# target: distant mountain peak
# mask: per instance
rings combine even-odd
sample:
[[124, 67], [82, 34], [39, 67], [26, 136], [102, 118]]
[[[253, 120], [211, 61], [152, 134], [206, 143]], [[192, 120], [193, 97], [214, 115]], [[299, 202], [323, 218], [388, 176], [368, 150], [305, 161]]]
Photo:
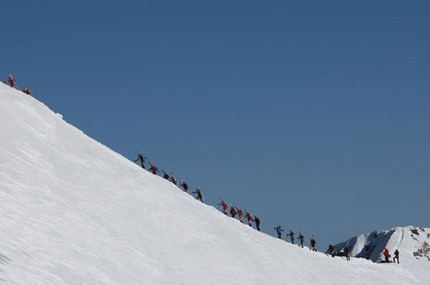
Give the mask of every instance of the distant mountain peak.
[[396, 227], [389, 230], [378, 230], [350, 238], [346, 241], [335, 245], [336, 252], [341, 252], [345, 244], [348, 243], [352, 257], [363, 258], [376, 262], [382, 261], [381, 254], [386, 247], [393, 253], [396, 249], [403, 253], [412, 255], [417, 259], [425, 259], [430, 261], [430, 228], [408, 226], [406, 227]]

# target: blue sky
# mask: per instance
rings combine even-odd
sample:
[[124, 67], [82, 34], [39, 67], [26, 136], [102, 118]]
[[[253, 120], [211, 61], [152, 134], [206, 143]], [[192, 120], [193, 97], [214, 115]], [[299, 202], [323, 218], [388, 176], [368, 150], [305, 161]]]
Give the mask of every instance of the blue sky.
[[221, 1], [206, 3], [201, 1], [75, 1], [66, 4], [56, 1], [12, 1], [2, 13], [3, 40], [0, 46], [3, 56], [1, 67], [4, 81], [12, 71], [20, 88], [27, 86], [34, 91], [34, 96], [90, 136], [132, 160], [141, 152], [156, 166], [187, 180], [193, 189], [200, 184], [208, 204], [216, 204], [221, 197], [237, 206], [259, 214], [264, 232], [271, 234], [276, 222], [296, 231], [301, 230], [307, 238], [312, 234], [321, 241], [320, 248], [325, 250], [327, 241], [337, 242], [356, 234], [399, 226], [413, 225], [429, 227], [428, 210], [430, 195], [430, 93], [430, 3], [426, 1], [298, 1]]

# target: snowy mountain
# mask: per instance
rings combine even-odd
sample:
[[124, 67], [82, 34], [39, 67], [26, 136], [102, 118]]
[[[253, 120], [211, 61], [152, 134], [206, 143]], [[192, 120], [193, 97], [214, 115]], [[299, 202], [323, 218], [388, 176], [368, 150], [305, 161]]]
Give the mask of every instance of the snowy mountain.
[[[421, 256], [411, 256], [407, 251], [414, 250], [410, 244], [415, 239], [424, 242], [428, 229], [418, 229], [418, 234], [405, 230], [376, 235], [401, 251], [400, 264], [377, 264], [363, 258], [353, 258], [348, 262], [339, 257], [333, 258], [321, 252], [316, 253], [264, 234], [225, 215], [215, 208], [198, 201], [166, 180], [150, 173], [86, 135], [63, 120], [61, 115], [52, 111], [36, 99], [0, 83], [0, 170], [0, 223], [1, 227], [0, 250], [0, 279], [3, 284], [185, 284], [190, 285], [235, 283], [251, 285], [276, 284], [430, 284], [430, 265], [427, 248], [422, 248]], [[372, 233], [355, 241], [355, 256], [366, 244]], [[394, 243], [402, 231], [403, 238], [399, 244]], [[377, 254], [379, 241], [370, 255]]]
[[380, 256], [385, 247], [388, 248], [392, 254], [397, 248], [401, 253], [402, 259], [410, 259], [424, 260], [430, 262], [430, 228], [419, 228], [411, 226], [406, 227], [397, 227], [390, 230], [380, 231], [376, 231], [351, 238], [344, 242], [336, 245], [335, 246], [337, 252], [342, 252], [343, 247], [347, 242], [350, 249], [351, 256], [368, 259], [374, 262], [380, 262], [384, 259]]

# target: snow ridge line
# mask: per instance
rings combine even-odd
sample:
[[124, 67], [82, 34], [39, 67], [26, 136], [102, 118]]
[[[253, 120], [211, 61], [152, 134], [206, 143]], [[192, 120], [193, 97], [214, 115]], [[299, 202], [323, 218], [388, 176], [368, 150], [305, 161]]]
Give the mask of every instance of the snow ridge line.
[[401, 228], [401, 235], [399, 235], [399, 238], [395, 246], [395, 250], [396, 249], [400, 248], [400, 246], [402, 243], [404, 238], [405, 232], [404, 228]]

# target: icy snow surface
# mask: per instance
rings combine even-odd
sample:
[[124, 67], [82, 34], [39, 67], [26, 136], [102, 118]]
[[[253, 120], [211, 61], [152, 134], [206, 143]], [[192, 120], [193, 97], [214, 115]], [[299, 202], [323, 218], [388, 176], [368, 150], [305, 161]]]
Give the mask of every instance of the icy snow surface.
[[[244, 284], [248, 285], [275, 284], [430, 284], [430, 263], [426, 258], [418, 259], [403, 252], [401, 256], [401, 264], [377, 264], [362, 258], [352, 258], [350, 263], [339, 257], [332, 258], [321, 252], [315, 253], [267, 235], [224, 215], [219, 210], [200, 202], [162, 178], [151, 174], [132, 162], [89, 137], [63, 120], [61, 116], [52, 111], [36, 99], [0, 83], [0, 196], [1, 225], [0, 244], [0, 284], [185, 284], [189, 285], [218, 284]], [[324, 251], [326, 246], [317, 244]]]

